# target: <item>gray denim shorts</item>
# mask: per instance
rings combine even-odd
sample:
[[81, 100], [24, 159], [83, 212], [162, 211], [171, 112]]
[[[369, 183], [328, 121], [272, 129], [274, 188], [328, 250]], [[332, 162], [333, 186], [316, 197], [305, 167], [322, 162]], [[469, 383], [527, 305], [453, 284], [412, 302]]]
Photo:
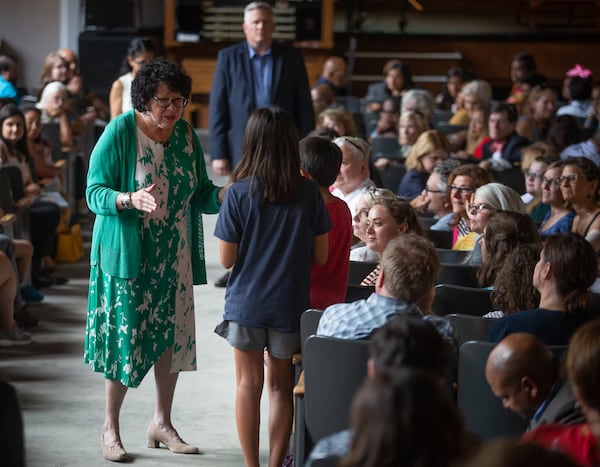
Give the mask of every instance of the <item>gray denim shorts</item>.
[[283, 359], [289, 359], [296, 353], [300, 351], [300, 333], [282, 333], [269, 328], [256, 328], [244, 326], [232, 321], [222, 321], [215, 329], [215, 333], [227, 340], [231, 346], [240, 350], [253, 350], [262, 351], [266, 349], [272, 357]]

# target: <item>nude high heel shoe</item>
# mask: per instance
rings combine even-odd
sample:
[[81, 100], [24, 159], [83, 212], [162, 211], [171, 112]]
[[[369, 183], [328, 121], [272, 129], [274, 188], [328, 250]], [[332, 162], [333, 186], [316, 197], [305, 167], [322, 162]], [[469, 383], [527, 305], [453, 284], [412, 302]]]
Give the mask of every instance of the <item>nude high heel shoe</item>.
[[129, 460], [129, 457], [119, 440], [115, 445], [109, 447], [105, 444], [104, 437], [104, 432], [101, 435], [101, 442], [102, 452], [103, 458], [109, 461], [118, 462], [124, 462]]
[[153, 420], [148, 427], [147, 432], [148, 444], [148, 448], [158, 448], [160, 443], [164, 444], [171, 452], [186, 454], [197, 454], [200, 452], [198, 448], [185, 443], [173, 428], [174, 435], [169, 436], [169, 435], [161, 431]]

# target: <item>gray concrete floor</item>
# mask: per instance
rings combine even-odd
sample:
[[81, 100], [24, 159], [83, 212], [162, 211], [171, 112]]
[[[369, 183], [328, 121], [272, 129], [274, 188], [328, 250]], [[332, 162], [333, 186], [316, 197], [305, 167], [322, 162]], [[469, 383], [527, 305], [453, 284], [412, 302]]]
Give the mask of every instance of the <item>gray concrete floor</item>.
[[[34, 343], [23, 347], [0, 348], [0, 377], [13, 384], [18, 392], [24, 421], [27, 466], [87, 466], [114, 465], [101, 458], [100, 439], [104, 408], [104, 384], [102, 375], [91, 371], [83, 362], [82, 354], [85, 326], [89, 263], [60, 265], [60, 274], [70, 278], [68, 285], [43, 289], [47, 299], [41, 304], [30, 308], [40, 319], [40, 324], [32, 330]], [[173, 412], [174, 425], [185, 440], [203, 450], [204, 454], [199, 456], [175, 454], [165, 449], [147, 449], [145, 433], [153, 413], [154, 377], [150, 372], [139, 388], [129, 391], [124, 403], [121, 416], [121, 431], [123, 444], [137, 466], [155, 466], [200, 465], [207, 467], [243, 465], [235, 424], [234, 399], [235, 394], [233, 356], [230, 346], [212, 332], [222, 315], [225, 289], [214, 288], [214, 281], [224, 272], [218, 261], [218, 244], [213, 234], [216, 216], [205, 216], [205, 232], [208, 284], [195, 287], [198, 371], [181, 373], [176, 391]], [[266, 397], [262, 397], [261, 462], [266, 464], [268, 458], [267, 419]], [[215, 179], [215, 183], [223, 183], [223, 179]]]

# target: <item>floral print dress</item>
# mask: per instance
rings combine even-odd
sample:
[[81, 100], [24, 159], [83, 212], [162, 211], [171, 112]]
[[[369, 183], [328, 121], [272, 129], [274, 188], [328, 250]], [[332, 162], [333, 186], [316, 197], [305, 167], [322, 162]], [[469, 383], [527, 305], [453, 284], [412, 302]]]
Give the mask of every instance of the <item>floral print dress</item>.
[[142, 247], [142, 266], [139, 278], [127, 279], [115, 277], [103, 272], [98, 265], [91, 268], [88, 313], [84, 359], [95, 371], [103, 372], [106, 378], [116, 380], [129, 387], [137, 387], [149, 370], [168, 348], [173, 346], [171, 372], [196, 369], [194, 306], [190, 249], [185, 213], [198, 184], [191, 137], [180, 132], [168, 148], [151, 140], [138, 129], [137, 138], [136, 190], [156, 182], [157, 188], [153, 191], [158, 207], [154, 213], [139, 212]]

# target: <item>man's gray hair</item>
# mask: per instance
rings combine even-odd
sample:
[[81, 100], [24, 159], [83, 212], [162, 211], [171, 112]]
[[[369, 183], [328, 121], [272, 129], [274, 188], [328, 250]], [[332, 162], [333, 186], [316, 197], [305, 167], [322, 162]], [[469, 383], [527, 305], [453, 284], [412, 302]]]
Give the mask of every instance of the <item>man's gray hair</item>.
[[260, 9], [267, 10], [272, 16], [273, 12], [272, 7], [269, 3], [262, 1], [255, 1], [257, 2], [252, 2], [247, 5], [244, 9], [244, 22], [247, 22], [249, 14], [253, 11], [257, 9]]

